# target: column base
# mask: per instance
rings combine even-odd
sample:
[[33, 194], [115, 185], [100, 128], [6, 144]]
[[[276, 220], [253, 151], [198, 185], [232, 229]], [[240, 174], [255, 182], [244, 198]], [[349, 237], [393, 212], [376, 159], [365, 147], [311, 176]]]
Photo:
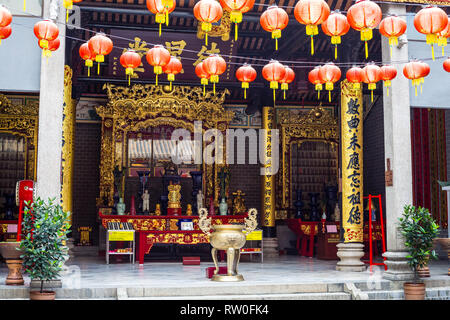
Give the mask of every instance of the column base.
[[360, 260], [364, 254], [364, 245], [359, 243], [340, 243], [336, 245], [338, 249], [337, 256], [342, 260], [337, 263], [336, 269], [337, 271], [352, 272], [362, 272], [366, 270], [365, 264]]
[[276, 238], [263, 238], [262, 243], [263, 241], [263, 252], [264, 260], [269, 259], [274, 259], [279, 257], [278, 242], [278, 238], [274, 237]]
[[414, 273], [408, 264], [406, 257], [409, 253], [401, 251], [397, 252], [391, 251], [386, 251], [382, 256], [386, 258], [385, 263], [388, 269], [383, 274], [383, 278], [388, 280], [399, 281], [414, 280]]

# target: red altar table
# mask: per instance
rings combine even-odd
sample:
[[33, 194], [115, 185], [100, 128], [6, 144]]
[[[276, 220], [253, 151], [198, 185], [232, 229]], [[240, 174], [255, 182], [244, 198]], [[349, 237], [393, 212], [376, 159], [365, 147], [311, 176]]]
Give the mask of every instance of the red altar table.
[[[208, 237], [199, 229], [198, 224], [199, 216], [143, 216], [137, 215], [133, 216], [127, 215], [104, 215], [99, 211], [99, 217], [105, 230], [108, 222], [128, 222], [132, 224], [137, 234], [138, 244], [138, 254], [139, 264], [143, 266], [144, 260], [144, 255], [149, 253], [155, 243], [163, 243], [190, 244], [209, 243]], [[230, 216], [212, 216], [211, 224], [215, 225], [237, 223], [244, 223], [244, 218], [248, 215], [234, 215]], [[180, 219], [191, 219], [193, 222], [194, 230], [179, 230], [177, 223]]]
[[[0, 220], [0, 241], [6, 241], [6, 239], [3, 239], [5, 234], [9, 233], [8, 232], [8, 226], [11, 225], [18, 225], [18, 220]], [[16, 232], [15, 233], [16, 235]]]

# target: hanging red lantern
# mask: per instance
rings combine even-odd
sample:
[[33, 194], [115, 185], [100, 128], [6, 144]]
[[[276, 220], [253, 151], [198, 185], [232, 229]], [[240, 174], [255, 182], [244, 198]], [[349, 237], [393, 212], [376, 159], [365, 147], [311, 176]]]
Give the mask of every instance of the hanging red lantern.
[[295, 77], [295, 73], [290, 67], [284, 66], [286, 71], [285, 75], [280, 81], [281, 85], [281, 89], [283, 92], [283, 98], [285, 101], [286, 97], [286, 90], [288, 90], [288, 85], [294, 81]]
[[0, 27], [0, 43], [1, 45], [1, 40], [6, 39], [11, 35], [12, 31], [12, 29], [10, 25], [9, 25], [5, 27]]
[[362, 70], [362, 81], [367, 84], [368, 84], [368, 88], [371, 92], [371, 102], [373, 102], [373, 92], [376, 88], [376, 83], [381, 80], [381, 68], [373, 63], [368, 63]]
[[398, 45], [398, 38], [405, 33], [407, 26], [406, 21], [402, 19], [395, 15], [384, 18], [380, 23], [379, 28], [381, 34], [389, 39], [390, 53], [391, 58], [392, 56], [392, 48], [394, 45]]
[[122, 54], [120, 58], [120, 62], [123, 67], [126, 68], [125, 72], [128, 79], [128, 83], [130, 86], [131, 81], [131, 77], [134, 73], [134, 69], [138, 68], [141, 64], [141, 57], [138, 53], [133, 50], [128, 50], [123, 53]]
[[154, 72], [156, 76], [156, 80], [155, 84], [158, 85], [158, 75], [163, 73], [162, 67], [164, 67], [170, 60], [170, 52], [161, 45], [155, 45], [153, 48], [147, 51], [146, 58], [147, 62], [154, 67]]
[[0, 27], [5, 27], [11, 24], [12, 20], [12, 16], [11, 12], [5, 7], [6, 6], [0, 5]]
[[66, 22], [68, 22], [69, 12], [71, 10], [73, 10], [73, 3], [78, 3], [83, 1], [81, 0], [63, 0], [63, 4], [66, 9]]
[[294, 9], [294, 15], [297, 21], [302, 24], [306, 25], [306, 34], [311, 37], [311, 55], [315, 54], [314, 53], [314, 47], [313, 36], [318, 34], [318, 25], [319, 25], [326, 21], [330, 14], [330, 9], [327, 3], [323, 0], [299, 0]]
[[448, 23], [448, 19], [447, 15], [444, 10], [434, 6], [427, 6], [419, 11], [414, 18], [414, 25], [416, 29], [419, 33], [426, 34], [426, 43], [431, 45], [432, 51], [432, 57], [435, 61], [434, 52], [434, 43], [438, 43], [438, 33], [444, 30]]
[[271, 32], [272, 39], [275, 39], [275, 50], [278, 50], [278, 40], [281, 36], [281, 31], [288, 25], [289, 19], [287, 12], [283, 9], [276, 6], [271, 6], [260, 16], [260, 23], [265, 31]]
[[208, 34], [212, 29], [212, 23], [218, 22], [221, 18], [223, 14], [223, 10], [221, 6], [217, 1], [213, 0], [200, 0], [194, 7], [193, 11], [195, 18], [201, 22], [201, 28], [205, 33], [205, 45], [208, 46]]
[[397, 74], [397, 70], [394, 66], [390, 65], [383, 65], [381, 68], [381, 80], [385, 81], [384, 82], [384, 86], [386, 87], [387, 92], [387, 96], [389, 96], [389, 88], [391, 85], [391, 80], [395, 78]]
[[207, 86], [209, 82], [208, 80], [210, 76], [209, 75], [203, 68], [203, 62], [201, 62], [196, 65], [195, 70], [196, 75], [201, 79], [201, 83], [203, 86], [203, 97], [205, 94], [206, 88], [206, 84]]
[[90, 48], [91, 52], [95, 54], [95, 60], [98, 64], [98, 66], [97, 73], [100, 74], [100, 64], [105, 61], [104, 60], [104, 56], [109, 54], [112, 51], [113, 47], [113, 43], [111, 39], [107, 37], [104, 33], [99, 33], [91, 38], [88, 42], [89, 50]]
[[406, 63], [404, 67], [403, 68], [403, 73], [405, 77], [411, 80], [412, 80], [412, 84], [415, 88], [415, 96], [417, 96], [417, 86], [419, 86], [427, 72], [427, 70], [425, 64], [418, 61], [413, 61]]
[[38, 43], [38, 44], [43, 51], [43, 55], [48, 58], [51, 56], [52, 52], [57, 50], [60, 46], [60, 42], [59, 38], [56, 38], [56, 39], [49, 41], [47, 47], [43, 47], [43, 46], [39, 40]]
[[362, 72], [363, 72], [362, 68], [354, 66], [353, 67], [349, 69], [346, 73], [346, 79], [353, 84], [353, 88], [355, 89], [359, 89], [361, 88], [362, 76]]
[[242, 19], [243, 13], [245, 13], [252, 9], [254, 4], [255, 0], [220, 0], [220, 3], [223, 9], [230, 12], [230, 21], [235, 24], [235, 41], [237, 41], [238, 33], [238, 23], [242, 23]]
[[257, 73], [255, 69], [250, 65], [248, 64], [244, 64], [243, 66], [239, 67], [236, 71], [236, 78], [242, 83], [241, 85], [243, 89], [244, 87], [244, 99], [246, 99], [246, 91], [249, 87], [249, 83], [254, 81], [256, 79]]
[[216, 93], [215, 88], [215, 84], [219, 82], [219, 75], [223, 74], [225, 72], [226, 68], [226, 63], [224, 59], [220, 56], [216, 54], [212, 54], [214, 55], [211, 55], [203, 61], [203, 68], [205, 72], [209, 75], [209, 81], [214, 84], [213, 85], [213, 90], [214, 94]]
[[93, 60], [95, 60], [95, 55], [89, 48], [89, 47], [88, 43], [85, 43], [81, 45], [79, 49], [79, 54], [82, 59], [85, 60], [85, 66], [88, 67], [88, 77], [90, 77], [90, 68], [93, 67]]
[[176, 1], [174, 0], [146, 0], [146, 2], [148, 10], [155, 14], [155, 22], [159, 24], [159, 36], [161, 36], [161, 25], [165, 23], [167, 27], [169, 24], [169, 13], [173, 12], [176, 6]]
[[450, 58], [447, 58], [443, 63], [443, 69], [448, 72], [450, 73]]
[[448, 22], [446, 28], [444, 28], [441, 32], [437, 33], [438, 37], [438, 46], [441, 46], [442, 48], [442, 56], [446, 56], [445, 55], [444, 49], [446, 45], [447, 47], [447, 38], [449, 38], [450, 36], [450, 17], [448, 17]]
[[57, 38], [59, 34], [59, 30], [56, 24], [49, 20], [38, 21], [34, 26], [34, 32], [35, 36], [39, 39], [39, 47], [43, 48], [43, 56], [45, 53], [45, 49], [47, 49], [49, 45], [49, 41], [53, 41]]
[[341, 76], [341, 69], [332, 63], [328, 63], [319, 68], [319, 77], [322, 82], [325, 83], [325, 89], [328, 90], [329, 102], [331, 102], [331, 92], [334, 88], [334, 83], [338, 81], [339, 80]]
[[323, 90], [323, 83], [319, 76], [319, 73], [320, 67], [316, 67], [308, 73], [308, 79], [311, 83], [315, 85], [315, 90], [319, 91], [318, 92], [318, 100], [320, 100], [320, 91]]
[[372, 29], [376, 28], [380, 22], [382, 18], [382, 12], [380, 7], [376, 3], [369, 0], [357, 0], [355, 4], [350, 7], [347, 14], [347, 19], [351, 27], [361, 33], [361, 41], [364, 41], [365, 45], [365, 54], [366, 60], [368, 57], [368, 46], [367, 41], [371, 40], [373, 36]]
[[265, 79], [270, 82], [270, 88], [273, 89], [273, 98], [275, 104], [276, 93], [275, 90], [278, 89], [278, 85], [281, 80], [285, 77], [286, 70], [284, 66], [280, 63], [278, 61], [272, 60], [268, 63], [268, 64], [264, 66], [262, 70], [262, 74]]
[[172, 90], [172, 83], [175, 79], [175, 75], [181, 72], [182, 70], [182, 64], [180, 60], [176, 57], [175, 56], [171, 56], [171, 57], [168, 64], [166, 64], [163, 68], [163, 72], [167, 74], [167, 78], [170, 84], [170, 90]]
[[322, 31], [327, 35], [331, 37], [331, 44], [335, 46], [334, 55], [335, 59], [337, 59], [337, 45], [341, 43], [341, 36], [347, 34], [350, 28], [350, 26], [347, 20], [346, 16], [339, 12], [338, 10], [331, 12], [331, 13], [326, 21], [321, 24]]

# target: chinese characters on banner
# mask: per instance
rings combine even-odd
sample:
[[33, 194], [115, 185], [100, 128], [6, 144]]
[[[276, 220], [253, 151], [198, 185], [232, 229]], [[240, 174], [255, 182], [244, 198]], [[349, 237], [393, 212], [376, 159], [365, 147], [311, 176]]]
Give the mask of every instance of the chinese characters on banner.
[[[262, 176], [263, 189], [262, 187], [263, 192], [262, 196], [263, 204], [262, 225], [265, 227], [274, 227], [275, 225], [275, 175], [273, 174], [266, 174]], [[263, 123], [263, 129], [267, 130], [267, 134], [265, 137], [265, 148], [264, 162], [265, 164], [267, 159], [269, 164], [271, 161], [275, 161], [272, 156], [272, 129], [275, 129], [274, 126], [275, 121], [274, 108], [265, 106], [263, 109], [262, 119]], [[265, 165], [265, 172], [268, 172], [269, 167], [268, 169]]]
[[[183, 65], [183, 69], [177, 77], [178, 81], [197, 81], [199, 80], [195, 73], [195, 66], [206, 58], [211, 54], [221, 54], [227, 63], [227, 69], [224, 74], [220, 76], [220, 81], [234, 81], [234, 65], [230, 64], [231, 58], [222, 55], [235, 55], [237, 47], [232, 39], [225, 42], [218, 38], [213, 38], [206, 47], [203, 40], [197, 38], [196, 34], [178, 33], [166, 33], [159, 39], [157, 32], [140, 32], [138, 37], [132, 31], [112, 29], [111, 34], [114, 38], [114, 45], [118, 47], [132, 49], [136, 51], [142, 57], [142, 64], [136, 69], [132, 78], [150, 81], [154, 79], [153, 69], [147, 62], [145, 58], [147, 51], [153, 47], [153, 44], [159, 44], [164, 45], [171, 55], [179, 57]], [[120, 56], [125, 50], [113, 50], [110, 56], [109, 71], [109, 75], [115, 77], [125, 77], [125, 70], [120, 63]], [[133, 39], [133, 41], [127, 40], [128, 39]]]
[[363, 243], [363, 150], [363, 119], [362, 90], [353, 88], [352, 84], [345, 80], [341, 82], [341, 123], [342, 141], [341, 141], [342, 155], [342, 223], [344, 230], [344, 243], [355, 242]]

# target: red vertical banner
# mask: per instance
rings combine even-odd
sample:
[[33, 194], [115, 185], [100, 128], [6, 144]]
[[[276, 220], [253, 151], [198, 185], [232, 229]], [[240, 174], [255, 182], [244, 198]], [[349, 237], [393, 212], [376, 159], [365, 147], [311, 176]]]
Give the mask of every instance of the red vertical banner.
[[438, 160], [437, 137], [437, 118], [436, 120], [437, 113], [435, 109], [428, 112], [429, 118], [429, 129], [430, 167], [429, 173], [430, 181], [430, 196], [431, 200], [430, 207], [430, 211], [434, 219], [438, 221], [439, 219], [439, 193], [437, 179], [438, 181]]
[[430, 195], [431, 191], [430, 184], [430, 159], [429, 136], [429, 113], [428, 109], [421, 109], [422, 113], [422, 130], [421, 135], [422, 139], [421, 143], [422, 145], [422, 167], [421, 165], [423, 184], [423, 207], [431, 210], [431, 199]]
[[[446, 145], [445, 110], [438, 110], [437, 121], [438, 132], [437, 136], [438, 136], [437, 140], [439, 161], [439, 180], [443, 181], [447, 181], [447, 162]], [[438, 186], [438, 192], [440, 196], [440, 218], [439, 225], [444, 229], [448, 227], [448, 221], [447, 192], [442, 190], [441, 186]]]
[[416, 186], [416, 158], [415, 151], [416, 145], [415, 141], [414, 126], [415, 125], [414, 118], [415, 109], [412, 110], [413, 115], [411, 118], [410, 122], [411, 148], [411, 154], [412, 160], [411, 158], [412, 164], [412, 181], [413, 195], [412, 193], [413, 199], [413, 205], [417, 207], [417, 201], [416, 197], [417, 193]]
[[421, 130], [421, 109], [414, 108], [414, 131], [415, 151], [414, 155], [415, 161], [415, 185], [416, 201], [415, 206], [423, 206], [423, 186], [422, 161], [422, 157], [423, 151], [422, 153]]

